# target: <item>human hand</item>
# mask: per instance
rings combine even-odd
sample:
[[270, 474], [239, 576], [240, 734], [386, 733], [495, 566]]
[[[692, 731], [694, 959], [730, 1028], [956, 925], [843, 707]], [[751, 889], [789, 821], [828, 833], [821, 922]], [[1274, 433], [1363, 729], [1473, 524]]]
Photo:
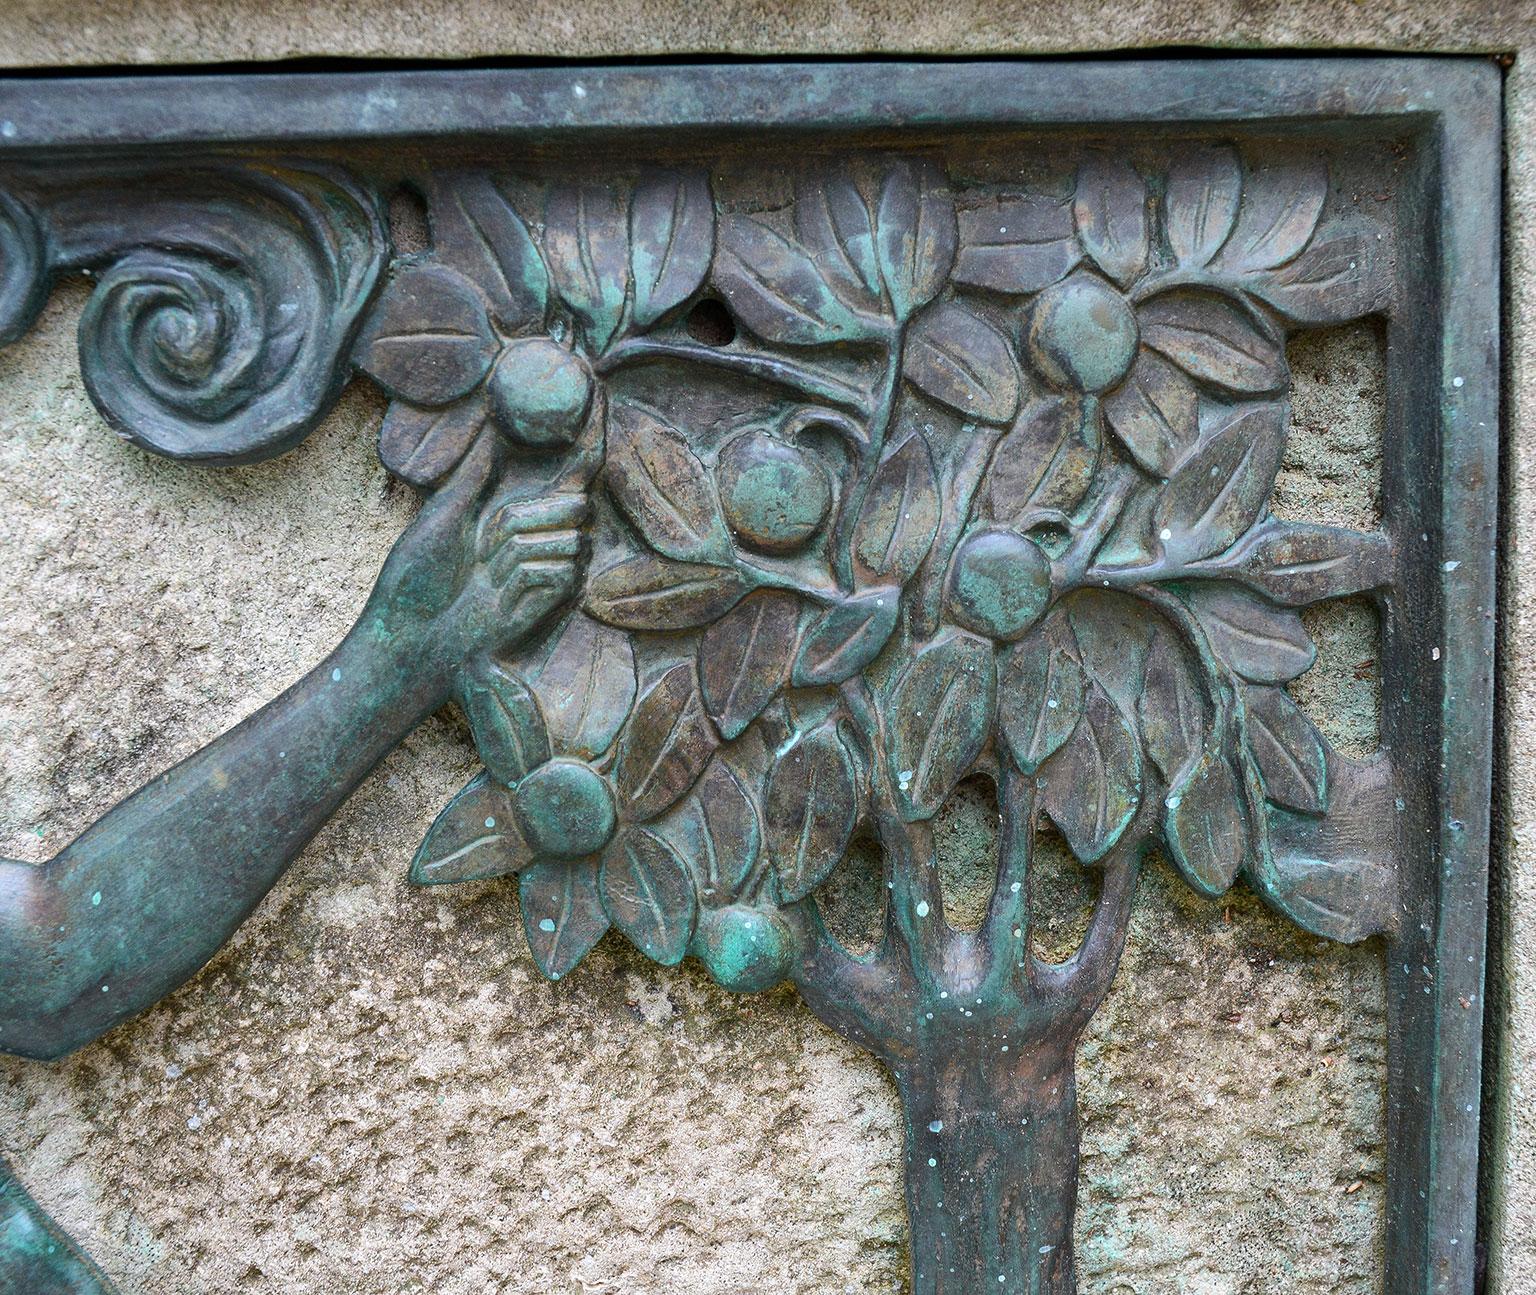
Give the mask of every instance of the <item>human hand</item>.
[[476, 654], [501, 651], [521, 641], [575, 592], [586, 543], [581, 528], [590, 510], [585, 494], [572, 491], [529, 498], [526, 483], [501, 478], [495, 438], [484, 434], [403, 535], [384, 565], [365, 614], [395, 644], [407, 647], [413, 655], [425, 654], [448, 673]]

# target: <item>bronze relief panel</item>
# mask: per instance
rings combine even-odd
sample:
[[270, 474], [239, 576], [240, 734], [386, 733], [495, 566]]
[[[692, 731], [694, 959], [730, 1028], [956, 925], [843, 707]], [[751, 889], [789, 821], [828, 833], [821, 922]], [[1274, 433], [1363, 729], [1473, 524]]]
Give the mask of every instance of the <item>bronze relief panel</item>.
[[[320, 85], [299, 96], [299, 142], [183, 107], [194, 150], [139, 138], [83, 163], [55, 142], [0, 156], [0, 335], [25, 331], [57, 275], [85, 271], [96, 283], [79, 329], [84, 383], [108, 423], [150, 452], [213, 465], [276, 455], [303, 439], [351, 379], [385, 391], [379, 459], [424, 496], [356, 625], [327, 660], [267, 707], [127, 799], [46, 864], [0, 863], [0, 1048], [45, 1059], [82, 1047], [196, 973], [370, 769], [429, 714], [456, 702], [484, 767], [444, 808], [407, 866], [420, 885], [515, 877], [530, 958], [545, 977], [568, 977], [610, 929], [663, 966], [695, 957], [721, 986], [751, 994], [791, 981], [818, 1018], [883, 1061], [903, 1098], [914, 1292], [1072, 1291], [1077, 1161], [1075, 1046], [1114, 981], [1144, 860], [1158, 851], [1201, 896], [1245, 885], [1306, 932], [1344, 942], [1382, 938], [1394, 1002], [1388, 1290], [1469, 1290], [1478, 1026], [1448, 1008], [1466, 964], [1480, 977], [1486, 833], [1489, 561], [1494, 495], [1490, 398], [1496, 275], [1486, 69], [1341, 62], [1311, 81], [1276, 63], [1139, 65], [1146, 103], [1125, 121], [1071, 99], [1073, 65], [1055, 65], [1020, 101], [1015, 66], [926, 67], [887, 97], [870, 68], [634, 69], [604, 73], [607, 109], [548, 109], [566, 72], [406, 75], [398, 125], [355, 129]], [[1281, 519], [1270, 506], [1289, 431], [1289, 336], [1369, 318], [1385, 330], [1392, 387], [1383, 525], [1367, 532]], [[1337, 751], [1286, 689], [1315, 661], [1300, 610], [1349, 595], [1369, 597], [1383, 619], [1384, 743], [1366, 759]], [[990, 900], [975, 930], [947, 922], [931, 826], [959, 785], [981, 778], [1000, 821]], [[1098, 899], [1080, 948], [1056, 962], [1033, 947], [1031, 889], [1040, 834], [1051, 832], [1096, 879]], [[827, 926], [817, 896], [833, 873], [876, 860], [886, 898], [875, 949], [854, 953]], [[20, 1196], [6, 1244], [16, 1265], [69, 1253]], [[500, 123], [481, 120], [469, 77], [524, 91]], [[1433, 989], [1390, 974], [1394, 963], [1445, 969]]]

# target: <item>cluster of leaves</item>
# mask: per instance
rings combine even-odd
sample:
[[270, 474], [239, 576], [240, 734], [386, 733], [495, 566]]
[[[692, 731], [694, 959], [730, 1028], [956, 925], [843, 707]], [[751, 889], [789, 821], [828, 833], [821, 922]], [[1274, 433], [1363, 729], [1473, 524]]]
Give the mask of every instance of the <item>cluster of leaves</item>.
[[724, 301], [756, 335], [772, 345], [800, 348], [869, 343], [900, 347], [906, 379], [934, 400], [967, 418], [994, 424], [1008, 423], [1018, 410], [1024, 383], [1012, 343], [997, 326], [953, 298], [940, 298], [962, 254], [954, 198], [940, 172], [933, 165], [896, 159], [865, 180], [846, 170], [806, 176], [796, 188], [792, 232], [782, 232], [752, 216], [732, 215], [723, 218], [713, 280]]
[[1120, 451], [1151, 477], [1167, 477], [1191, 457], [1200, 439], [1201, 398], [1243, 400], [1283, 395], [1288, 382], [1283, 340], [1285, 327], [1339, 322], [1369, 315], [1385, 301], [1384, 232], [1364, 216], [1321, 220], [1328, 193], [1328, 168], [1321, 158], [1246, 172], [1233, 149], [1215, 148], [1184, 152], [1153, 185], [1121, 158], [1089, 157], [1069, 193], [996, 195], [960, 212], [961, 245], [953, 275], [956, 283], [981, 293], [1032, 299], [1066, 280], [1110, 284], [1134, 314], [1136, 345], [1124, 377], [1108, 389], [1088, 395], [1047, 380], [997, 456], [990, 486], [995, 516], [1020, 522], [1060, 521], [1083, 496], [1102, 465], [1104, 425], [1113, 430]]
[[[464, 701], [485, 767], [437, 818], [413, 861], [411, 879], [423, 885], [519, 874], [525, 931], [537, 966], [552, 979], [568, 973], [612, 924], [649, 957], [670, 966], [687, 953], [702, 911], [739, 902], [788, 903], [812, 890], [842, 857], [861, 811], [858, 746], [844, 726], [830, 720], [797, 736], [773, 763], [766, 785], [750, 755], [731, 751], [710, 715], [694, 661], [682, 660], [660, 668], [637, 689], [636, 660], [629, 637], [575, 611], [553, 637], [546, 656], [519, 662], [517, 669], [488, 665], [465, 690]], [[553, 758], [580, 757], [617, 806], [616, 831], [588, 854], [572, 856], [566, 842], [547, 841], [527, 802], [537, 772]]]
[[[1061, 525], [1085, 558], [1045, 621], [1002, 652], [998, 733], [1020, 769], [1036, 775], [1042, 804], [1081, 860], [1096, 862], [1132, 831], [1156, 825], [1171, 857], [1197, 891], [1219, 895], [1242, 870], [1266, 897], [1308, 928], [1337, 938], [1356, 939], [1389, 921], [1390, 878], [1368, 858], [1303, 859], [1272, 849], [1270, 825], [1291, 815], [1324, 816], [1339, 759], [1283, 687], [1313, 663], [1315, 652], [1293, 608], [1377, 587], [1389, 577], [1385, 537], [1276, 521], [1267, 510], [1286, 439], [1284, 328], [1358, 318], [1382, 307], [1386, 286], [1380, 229], [1361, 217], [1321, 220], [1329, 190], [1322, 159], [1245, 173], [1234, 150], [1185, 152], [1153, 185], [1122, 159], [1093, 157], [1080, 167], [1070, 196], [1001, 196], [962, 213], [955, 282], [986, 292], [1042, 300], [1055, 285], [1086, 274], [1114, 285], [1135, 317], [1136, 349], [1120, 382], [1099, 394], [1074, 391], [1043, 365], [1046, 389], [1000, 442], [982, 504], [993, 518], [1020, 526]], [[1084, 502], [1101, 505], [1097, 530], [1073, 511]], [[1116, 434], [1106, 446], [1100, 423]]]
[[554, 187], [545, 201], [541, 246], [513, 204], [506, 182], [476, 170], [435, 177], [430, 190], [431, 250], [399, 260], [368, 320], [357, 345], [357, 363], [394, 399], [380, 432], [380, 457], [389, 471], [416, 485], [434, 484], [450, 472], [488, 421], [501, 417], [488, 382], [512, 341], [531, 338], [559, 338], [585, 362], [594, 362], [627, 336], [650, 329], [696, 295], [710, 269], [716, 213], [706, 177], [696, 172], [646, 171], [633, 187], [592, 183]]
[[[643, 541], [643, 551], [598, 573], [589, 584], [585, 606], [594, 617], [622, 629], [654, 632], [708, 628], [701, 650], [701, 672], [719, 707], [717, 717], [727, 738], [734, 738], [786, 684], [808, 687], [841, 683], [862, 671], [880, 653], [896, 627], [902, 586], [914, 576], [926, 558], [940, 523], [941, 498], [931, 453], [921, 431], [909, 433], [878, 463], [863, 499], [842, 493], [851, 518], [830, 530], [846, 535], [855, 585], [849, 592], [836, 588], [824, 554], [810, 574], [787, 572], [743, 553], [730, 534], [716, 489], [716, 473], [704, 465], [681, 433], [645, 410], [619, 405], [612, 420], [606, 480], [611, 497]], [[750, 645], [750, 660], [728, 665], [732, 644]]]
[[[1312, 931], [1353, 940], [1384, 925], [1391, 878], [1370, 859], [1295, 854], [1290, 821], [1320, 821], [1359, 767], [1337, 755], [1284, 690], [1315, 658], [1295, 608], [1384, 585], [1390, 557], [1383, 537], [1278, 521], [1267, 510], [1287, 436], [1285, 327], [1359, 317], [1381, 306], [1384, 276], [1378, 231], [1356, 217], [1322, 221], [1329, 186], [1322, 162], [1247, 172], [1231, 149], [1191, 153], [1151, 180], [1119, 159], [1089, 158], [1066, 196], [991, 195], [960, 205], [934, 168], [910, 161], [802, 182], [787, 227], [740, 213], [716, 217], [705, 185], [673, 184], [665, 256], [635, 234], [639, 197], [625, 222], [594, 198], [557, 222], [553, 197], [544, 238], [552, 276], [583, 275], [584, 289], [560, 288], [587, 348], [598, 353], [631, 327], [652, 324], [709, 284], [759, 342], [799, 352], [887, 354], [886, 378], [853, 419], [822, 420], [845, 443], [842, 462], [817, 455], [836, 492], [827, 526], [799, 555], [766, 557], [744, 541], [722, 497], [721, 456], [638, 403], [609, 401], [605, 486], [620, 543], [547, 647], [466, 687], [465, 702], [487, 769], [435, 823], [413, 868], [417, 881], [457, 880], [520, 871], [529, 943], [546, 975], [566, 974], [611, 924], [659, 962], [683, 958], [704, 909], [729, 903], [795, 904], [823, 882], [871, 815], [909, 824], [933, 817], [972, 768], [1006, 758], [1034, 780], [1038, 802], [1085, 864], [1155, 835], [1195, 889], [1218, 895], [1243, 871], [1264, 895]], [[1049, 606], [1024, 634], [976, 633], [935, 613], [966, 537], [996, 527], [1048, 551]], [[616, 827], [601, 847], [571, 859], [532, 836], [517, 800], [527, 775], [553, 758], [581, 759], [613, 797]], [[1092, 383], [1041, 304], [1089, 281], [1127, 342], [1123, 366]], [[792, 418], [761, 433], [801, 453]]]
[[1355, 939], [1379, 929], [1388, 918], [1389, 883], [1374, 857], [1340, 858], [1325, 869], [1272, 847], [1276, 816], [1326, 816], [1335, 778], [1355, 776], [1283, 687], [1311, 666], [1315, 652], [1294, 610], [1278, 607], [1238, 584], [1193, 580], [1135, 594], [1088, 589], [1063, 600], [1034, 631], [1005, 651], [999, 678], [999, 733], [1017, 767], [1036, 776], [1041, 804], [1079, 859], [1094, 863], [1139, 831], [1157, 831], [1169, 857], [1192, 887], [1209, 897], [1222, 894], [1243, 871], [1261, 894], [1310, 930], [1339, 939]]
[[[458, 881], [520, 871], [528, 940], [545, 975], [564, 975], [612, 923], [658, 962], [674, 963], [686, 953], [701, 908], [741, 900], [789, 904], [812, 892], [841, 860], [866, 804], [868, 748], [846, 722], [829, 713], [789, 734], [766, 765], [728, 750], [786, 689], [824, 689], [857, 676], [880, 652], [896, 626], [901, 589], [923, 560], [938, 524], [938, 486], [921, 436], [905, 441], [882, 465], [849, 534], [862, 590], [845, 596], [823, 581], [801, 591], [761, 585], [770, 576], [736, 548], [723, 517], [715, 480], [679, 431], [642, 407], [616, 401], [611, 408], [606, 482], [609, 497], [646, 549], [607, 568], [590, 580], [583, 609], [572, 612], [543, 655], [484, 672], [466, 692], [464, 704], [489, 774], [468, 786], [433, 827], [412, 869], [421, 882]], [[543, 858], [518, 827], [517, 788], [553, 754], [587, 759], [613, 789], [619, 828], [606, 848], [588, 859]], [[663, 648], [648, 685], [637, 690], [634, 634], [662, 636]], [[674, 636], [697, 630], [681, 660]]]

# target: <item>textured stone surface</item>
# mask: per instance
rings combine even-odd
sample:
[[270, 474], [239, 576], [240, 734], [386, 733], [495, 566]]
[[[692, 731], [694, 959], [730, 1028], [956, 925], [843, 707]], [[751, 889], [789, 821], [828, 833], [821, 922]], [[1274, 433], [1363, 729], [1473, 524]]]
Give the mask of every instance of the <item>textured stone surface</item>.
[[[131, 1291], [457, 1289], [591, 1292], [892, 1289], [901, 1268], [894, 1096], [871, 1066], [825, 1034], [786, 996], [732, 1005], [693, 972], [659, 973], [606, 944], [589, 970], [556, 991], [538, 985], [507, 929], [513, 901], [501, 892], [424, 898], [399, 883], [409, 845], [468, 767], [464, 735], [435, 720], [383, 767], [202, 979], [72, 1063], [0, 1068], [0, 1147]], [[321, 655], [346, 624], [410, 503], [386, 484], [368, 446], [378, 406], [356, 393], [309, 446], [276, 464], [213, 477], [154, 462], [106, 436], [79, 391], [66, 319], [78, 298], [32, 340], [0, 358], [1, 621], [10, 632], [0, 670], [0, 851], [36, 859], [53, 850], [121, 794], [254, 708]], [[1380, 987], [1371, 952], [1315, 954], [1243, 902], [1223, 915], [1158, 882], [1142, 896], [1125, 971], [1084, 1052], [1086, 1290], [1219, 1293], [1370, 1289], [1379, 1206]], [[0, 64], [201, 63], [296, 56], [419, 57], [905, 52], [1010, 54], [1188, 46], [1536, 53], [1536, 15], [1519, 0], [1250, 3], [1222, 0], [1118, 0], [1110, 7], [968, 0], [937, 6], [885, 0], [521, 6], [427, 0], [409, 7], [217, 0], [0, 0]], [[1536, 575], [1527, 561], [1536, 526], [1535, 179], [1532, 75], [1519, 59], [1509, 72], [1506, 566], [1502, 607], [1501, 787], [1490, 1016], [1498, 1028], [1490, 1073], [1491, 1291], [1536, 1290], [1536, 1131], [1529, 1111], [1536, 1056]], [[1336, 740], [1370, 741], [1373, 691], [1354, 687], [1371, 629], [1356, 610], [1314, 625], [1324, 662], [1299, 691]], [[1298, 513], [1346, 494], [1301, 471], [1287, 477]], [[1266, 1099], [1301, 1123], [1264, 1134]], [[514, 1275], [463, 1277], [475, 1261], [505, 1264]]]
[[1521, 0], [1460, 0], [1433, 6], [1402, 0], [1362, 6], [1347, 0], [1304, 0], [1289, 4], [1215, 0], [1117, 0], [1108, 6], [1044, 4], [1037, 0], [958, 0], [940, 7], [920, 0], [723, 0], [707, 5], [677, 5], [664, 0], [626, 0], [619, 4], [576, 6], [556, 0], [529, 0], [511, 21], [503, 7], [483, 0], [424, 0], [405, 9], [349, 0], [317, 5], [301, 0], [272, 0], [257, 10], [233, 0], [7, 0], [5, 62], [16, 65], [199, 63], [315, 56], [418, 59], [511, 56], [578, 58], [726, 53], [747, 54], [903, 52], [1011, 54], [1195, 46], [1498, 52], [1523, 46], [1529, 15]]

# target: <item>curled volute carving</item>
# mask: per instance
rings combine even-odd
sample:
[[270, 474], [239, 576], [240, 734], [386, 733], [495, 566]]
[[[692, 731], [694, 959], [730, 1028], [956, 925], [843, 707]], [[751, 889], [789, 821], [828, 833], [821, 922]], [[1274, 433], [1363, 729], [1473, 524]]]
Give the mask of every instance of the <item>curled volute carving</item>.
[[46, 292], [46, 255], [41, 231], [31, 210], [15, 197], [0, 189], [0, 345], [5, 345], [21, 336], [31, 324], [40, 308]]
[[357, 320], [373, 288], [388, 242], [374, 195], [337, 170], [229, 165], [101, 178], [67, 188], [42, 188], [37, 201], [51, 236], [50, 274], [83, 269], [97, 280], [79, 327], [80, 364], [89, 395], [110, 424], [127, 439], [169, 458], [238, 464], [280, 453], [303, 438], [333, 402], [348, 374], [347, 357]]

